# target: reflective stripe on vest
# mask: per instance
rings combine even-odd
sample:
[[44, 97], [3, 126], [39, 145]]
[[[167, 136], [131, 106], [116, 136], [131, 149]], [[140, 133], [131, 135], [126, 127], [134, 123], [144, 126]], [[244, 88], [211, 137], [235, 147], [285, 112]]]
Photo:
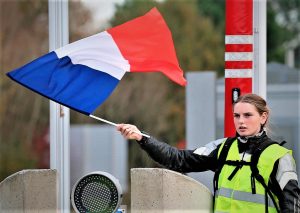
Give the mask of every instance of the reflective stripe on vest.
[[[225, 164], [222, 168], [218, 180], [218, 185], [219, 189], [216, 193], [215, 204], [215, 212], [229, 212], [233, 213], [244, 212], [265, 212], [265, 188], [256, 179], [255, 182], [256, 194], [252, 194], [251, 181], [251, 169], [249, 165], [245, 165], [239, 168], [231, 180], [229, 178], [237, 166]], [[266, 184], [268, 184], [271, 172], [276, 161], [290, 151], [282, 147], [277, 144], [273, 144], [266, 148], [261, 154], [258, 162], [257, 167]], [[238, 142], [236, 139], [230, 147], [226, 159], [228, 161], [240, 161], [241, 159], [238, 147]], [[268, 200], [268, 208], [269, 212], [276, 212], [275, 206], [270, 198]], [[219, 149], [218, 156], [219, 157], [225, 143], [223, 143]], [[279, 204], [276, 196], [274, 195], [277, 205]], [[250, 159], [246, 161], [250, 162]]]
[[[265, 195], [257, 194], [253, 194], [250, 192], [239, 191], [226, 188], [220, 188], [217, 193], [218, 196], [221, 196], [234, 199], [235, 200], [250, 202], [255, 203], [261, 204], [265, 205]], [[268, 200], [268, 206], [271, 207], [275, 208], [275, 206], [272, 201], [270, 197]]]

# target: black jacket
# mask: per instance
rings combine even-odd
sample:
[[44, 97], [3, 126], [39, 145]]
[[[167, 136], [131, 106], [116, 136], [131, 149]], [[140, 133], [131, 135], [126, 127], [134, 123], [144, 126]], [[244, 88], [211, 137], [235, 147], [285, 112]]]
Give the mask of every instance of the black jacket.
[[[217, 167], [217, 156], [220, 145], [210, 146], [210, 150], [204, 154], [196, 154], [195, 150], [180, 150], [156, 139], [152, 137], [148, 138], [144, 137], [138, 142], [143, 150], [145, 150], [152, 159], [161, 165], [167, 168], [181, 173], [198, 172], [206, 171], [208, 170], [215, 171]], [[286, 170], [283, 168], [291, 168], [289, 164], [293, 165], [293, 162], [289, 162], [291, 158], [287, 158], [287, 160], [279, 160], [275, 163], [273, 171], [270, 178], [269, 186], [279, 199], [281, 212], [289, 212], [300, 213], [300, 190], [298, 186], [298, 181], [295, 169], [289, 169], [289, 171], [278, 171], [281, 170]], [[257, 147], [258, 137], [247, 139], [249, 140], [245, 143], [240, 142], [244, 139], [238, 139], [239, 152], [242, 153], [251, 155], [256, 147]], [[265, 132], [261, 137], [267, 138]], [[285, 178], [283, 180], [279, 178]]]

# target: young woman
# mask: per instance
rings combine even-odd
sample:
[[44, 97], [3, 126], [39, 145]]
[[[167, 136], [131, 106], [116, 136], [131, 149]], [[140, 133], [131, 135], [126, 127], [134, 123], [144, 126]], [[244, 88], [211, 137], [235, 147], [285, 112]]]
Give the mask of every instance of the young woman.
[[269, 116], [269, 110], [264, 99], [254, 94], [247, 94], [238, 98], [233, 107], [234, 122], [236, 131], [236, 137], [232, 138], [224, 138], [211, 142], [205, 146], [194, 150], [180, 150], [156, 139], [152, 137], [148, 138], [142, 136], [140, 131], [136, 126], [128, 124], [119, 124], [117, 128], [126, 139], [135, 139], [151, 158], [166, 168], [183, 173], [211, 170], [215, 172], [214, 181], [214, 212], [300, 212], [300, 190], [298, 186], [298, 181], [295, 163], [291, 151], [283, 147], [269, 138], [265, 132]]

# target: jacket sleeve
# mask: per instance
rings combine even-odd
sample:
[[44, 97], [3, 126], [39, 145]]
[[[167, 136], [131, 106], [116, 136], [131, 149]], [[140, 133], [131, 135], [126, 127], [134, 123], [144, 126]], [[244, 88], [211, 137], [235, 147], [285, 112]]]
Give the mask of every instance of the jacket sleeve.
[[271, 177], [272, 187], [274, 192], [279, 199], [279, 203], [280, 207], [282, 213], [300, 213], [300, 190], [298, 186], [298, 176], [297, 178], [295, 163], [293, 158], [290, 154], [286, 154], [286, 155], [279, 159], [276, 163], [273, 171]]
[[217, 155], [212, 152], [208, 155], [200, 155], [193, 152], [196, 150], [180, 150], [163, 142], [161, 142], [156, 139], [152, 137], [148, 138], [143, 137], [143, 138], [139, 143], [142, 149], [146, 151], [149, 156], [155, 161], [166, 168], [179, 172], [183, 173], [194, 172], [199, 172], [208, 170], [212, 170], [216, 167], [217, 159]]

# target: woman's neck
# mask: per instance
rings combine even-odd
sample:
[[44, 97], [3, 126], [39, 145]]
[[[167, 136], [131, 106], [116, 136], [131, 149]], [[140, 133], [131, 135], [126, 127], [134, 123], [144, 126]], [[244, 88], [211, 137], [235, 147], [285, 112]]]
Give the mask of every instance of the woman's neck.
[[239, 136], [238, 134], [237, 138], [238, 138], [240, 142], [245, 143], [247, 143], [250, 138], [258, 138], [262, 136], [265, 132], [266, 131], [262, 130], [260, 132], [254, 135], [248, 136]]

